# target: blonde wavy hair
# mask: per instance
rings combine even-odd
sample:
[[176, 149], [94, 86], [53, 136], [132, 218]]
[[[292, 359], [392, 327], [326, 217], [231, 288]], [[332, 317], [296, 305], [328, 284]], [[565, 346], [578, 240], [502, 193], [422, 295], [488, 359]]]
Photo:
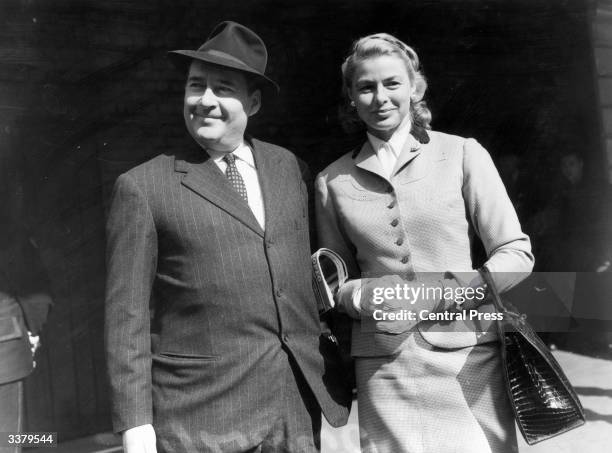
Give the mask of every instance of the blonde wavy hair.
[[424, 97], [427, 87], [427, 82], [421, 68], [418, 56], [412, 48], [400, 40], [387, 33], [377, 33], [360, 38], [353, 43], [350, 54], [345, 60], [342, 65], [343, 86], [342, 88], [346, 103], [344, 107], [345, 113], [345, 120], [358, 120], [355, 108], [350, 105], [349, 94], [357, 63], [366, 59], [384, 56], [395, 56], [404, 61], [410, 82], [415, 89], [414, 93], [411, 97], [410, 110], [411, 119], [414, 124], [427, 129], [431, 129], [430, 125], [432, 118], [431, 112], [427, 106]]

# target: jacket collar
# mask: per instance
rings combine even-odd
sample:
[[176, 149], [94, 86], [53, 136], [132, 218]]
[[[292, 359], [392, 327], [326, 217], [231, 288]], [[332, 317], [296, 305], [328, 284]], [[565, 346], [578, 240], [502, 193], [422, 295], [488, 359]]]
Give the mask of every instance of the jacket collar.
[[[420, 144], [427, 144], [431, 141], [428, 133], [426, 129], [412, 122], [410, 133]], [[363, 148], [358, 148], [353, 151], [352, 158], [354, 159], [358, 156]]]
[[275, 223], [282, 214], [287, 188], [287, 166], [282, 164], [282, 156], [262, 142], [250, 137], [245, 137], [245, 143], [251, 148], [262, 192], [265, 214], [265, 234], [248, 205], [233, 188], [228, 180], [211, 157], [199, 146], [193, 147], [183, 155], [175, 157], [175, 172], [184, 173], [181, 183], [193, 191], [233, 216], [261, 236], [267, 236], [274, 229]]
[[[184, 174], [181, 184], [225, 211], [244, 224], [262, 237], [264, 233], [248, 205], [235, 190], [227, 178], [207, 152], [197, 145], [184, 153], [175, 157], [175, 171]], [[264, 179], [260, 173], [260, 180]]]
[[[421, 154], [422, 146], [429, 144], [430, 140], [429, 136], [424, 128], [413, 124], [409, 137], [399, 155], [395, 166], [392, 172], [391, 179], [409, 163]], [[386, 175], [374, 150], [368, 140], [364, 143], [360, 149], [355, 150], [352, 156], [356, 166], [379, 176], [386, 180], [389, 180]], [[425, 164], [423, 161], [420, 165], [416, 165], [405, 177], [406, 182], [413, 180], [420, 179], [425, 170]]]

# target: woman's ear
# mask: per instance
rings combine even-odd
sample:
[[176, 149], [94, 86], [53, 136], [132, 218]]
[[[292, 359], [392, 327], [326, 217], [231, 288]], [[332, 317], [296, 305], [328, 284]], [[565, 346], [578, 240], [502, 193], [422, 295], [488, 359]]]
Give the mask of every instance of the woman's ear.
[[411, 101], [416, 102], [422, 100], [424, 92], [423, 87], [416, 84], [413, 84], [411, 88], [411, 92], [410, 97]]
[[417, 88], [416, 84], [411, 84], [410, 94], [410, 98], [413, 99], [414, 99], [417, 93]]
[[252, 116], [254, 115], [260, 110], [261, 106], [261, 90], [257, 89], [251, 94], [250, 99], [250, 107], [248, 111], [248, 116]]

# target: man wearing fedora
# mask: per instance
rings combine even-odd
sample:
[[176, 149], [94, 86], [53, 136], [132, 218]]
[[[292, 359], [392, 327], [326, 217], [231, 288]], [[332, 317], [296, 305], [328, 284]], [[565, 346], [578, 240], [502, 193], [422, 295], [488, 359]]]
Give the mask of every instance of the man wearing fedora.
[[187, 77], [182, 115], [195, 147], [171, 150], [125, 173], [117, 178], [108, 223], [106, 321], [106, 349], [110, 379], [114, 430], [122, 432], [126, 452], [308, 452], [320, 449], [321, 409], [331, 426], [346, 424], [351, 393], [344, 384], [334, 355], [335, 349], [322, 335], [311, 283], [307, 188], [304, 179], [305, 169], [295, 156], [283, 148], [244, 136], [249, 117], [259, 112], [265, 88], [278, 88], [265, 74], [267, 54], [263, 41], [251, 30], [235, 22], [222, 22], [197, 51], [180, 50], [169, 53]]

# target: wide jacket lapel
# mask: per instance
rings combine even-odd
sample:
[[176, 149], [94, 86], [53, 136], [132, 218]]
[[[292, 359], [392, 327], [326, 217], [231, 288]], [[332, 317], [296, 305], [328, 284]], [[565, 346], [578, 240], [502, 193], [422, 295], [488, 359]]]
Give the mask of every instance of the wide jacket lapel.
[[181, 159], [177, 157], [175, 161], [175, 171], [185, 173], [181, 183], [194, 192], [225, 211], [258, 234], [263, 236], [263, 231], [248, 205], [236, 191], [214, 161], [203, 151], [195, 158]]
[[287, 198], [287, 190], [294, 190], [295, 184], [288, 185], [288, 170], [280, 155], [270, 150], [267, 150], [263, 144], [257, 140], [253, 139], [250, 143], [252, 148], [264, 202], [265, 216], [265, 226], [266, 234], [273, 230], [275, 222], [281, 218], [284, 203]]
[[361, 149], [354, 158], [355, 160], [355, 165], [360, 168], [375, 174], [386, 180], [388, 180], [387, 176], [380, 162], [368, 139], [362, 146]]
[[410, 136], [399, 155], [392, 173], [393, 177], [400, 172], [402, 182], [412, 182], [425, 176], [426, 164], [426, 160], [424, 156], [420, 156], [422, 151], [419, 143]]
[[396, 164], [392, 173], [394, 177], [399, 179], [402, 184], [413, 182], [423, 178], [430, 172], [432, 153], [432, 145], [427, 135], [427, 140], [419, 141], [412, 132], [405, 144], [397, 160]]

